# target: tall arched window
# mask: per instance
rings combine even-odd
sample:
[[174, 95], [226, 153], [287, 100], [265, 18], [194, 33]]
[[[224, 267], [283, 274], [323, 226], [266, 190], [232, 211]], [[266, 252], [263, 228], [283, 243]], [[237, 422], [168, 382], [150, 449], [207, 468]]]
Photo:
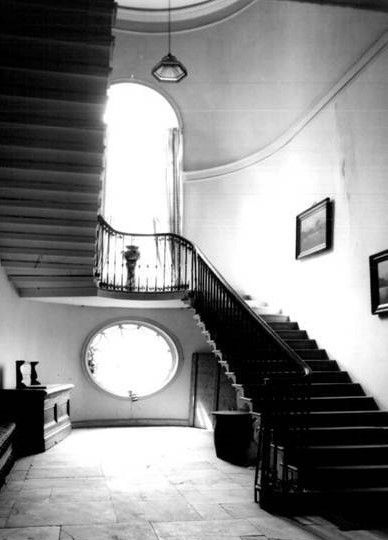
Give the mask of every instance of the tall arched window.
[[108, 92], [108, 104], [105, 118], [107, 125], [107, 153], [104, 207], [104, 218], [116, 229], [133, 233], [180, 232], [181, 210], [181, 134], [177, 116], [171, 104], [158, 92], [144, 85], [130, 82], [112, 84]]

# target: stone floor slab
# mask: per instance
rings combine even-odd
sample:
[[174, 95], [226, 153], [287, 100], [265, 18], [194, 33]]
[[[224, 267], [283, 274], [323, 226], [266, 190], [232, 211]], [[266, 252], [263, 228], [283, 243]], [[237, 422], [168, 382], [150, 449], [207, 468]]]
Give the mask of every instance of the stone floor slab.
[[86, 488], [74, 488], [58, 487], [54, 487], [50, 489], [50, 501], [54, 503], [55, 502], [59, 502], [65, 500], [72, 500], [80, 502], [84, 500], [95, 501], [102, 501], [111, 499], [111, 494], [110, 490], [106, 487], [100, 487], [92, 489]]
[[212, 503], [208, 504], [204, 503], [191, 503], [191, 506], [196, 510], [203, 520], [214, 520], [227, 519], [231, 519], [231, 515], [224, 510], [221, 505]]
[[101, 469], [98, 467], [56, 467], [42, 468], [32, 467], [27, 473], [27, 479], [55, 478], [78, 478], [101, 477], [102, 475]]
[[203, 502], [220, 504], [227, 503], [235, 503], [251, 501], [252, 499], [252, 489], [246, 489], [239, 487], [231, 489], [230, 488], [218, 489], [184, 489], [184, 487], [179, 487], [179, 490], [189, 503], [199, 503]]
[[15, 503], [11, 513], [6, 522], [7, 527], [39, 526], [48, 525], [78, 524], [116, 522], [113, 506], [110, 501], [96, 501], [84, 500], [81, 505], [79, 501], [69, 500], [52, 503]]
[[[317, 537], [326, 540], [388, 540], [388, 530], [369, 531], [359, 530], [341, 531], [334, 525], [324, 521], [305, 517], [298, 522], [269, 514], [253, 502], [253, 485], [254, 469], [236, 466], [220, 460], [215, 455], [212, 433], [202, 429], [167, 428], [114, 428], [83, 430], [74, 430], [68, 438], [46, 452], [17, 461], [12, 474], [0, 491], [0, 540], [57, 540], [61, 528], [61, 540], [169, 540], [311, 540]], [[23, 478], [28, 471], [28, 479]]]
[[155, 533], [150, 523], [143, 521], [131, 521], [131, 524], [88, 525], [90, 526], [63, 526], [61, 531], [60, 540], [156, 540], [157, 538]]
[[319, 537], [314, 534], [304, 530], [301, 528], [295, 525], [289, 520], [282, 518], [269, 515], [255, 518], [249, 518], [249, 521], [256, 526], [260, 534], [264, 535], [270, 539], [283, 540], [317, 540]]
[[222, 508], [227, 512], [230, 517], [235, 518], [243, 518], [266, 517], [271, 515], [261, 509], [259, 505], [253, 502], [247, 502], [242, 503], [227, 503], [221, 504]]
[[0, 529], [0, 540], [58, 540], [60, 532], [60, 527], [52, 526], [47, 527], [36, 527], [14, 528]]
[[257, 530], [253, 524], [245, 520], [213, 520], [209, 521], [198, 521], [192, 522], [180, 521], [168, 523], [165, 522], [152, 524], [158, 536], [162, 540], [172, 538], [180, 537], [184, 538], [192, 536], [196, 536], [206, 538], [212, 538], [219, 536], [224, 538], [235, 537], [239, 537], [243, 535], [257, 534]]
[[74, 489], [87, 489], [91, 490], [101, 488], [106, 488], [107, 484], [105, 478], [78, 478], [74, 477], [70, 478], [52, 478], [48, 478], [26, 479], [20, 486], [19, 490], [23, 488], [26, 489], [47, 488], [60, 487]]
[[136, 519], [151, 521], [164, 521], [168, 522], [182, 520], [188, 522], [200, 519], [200, 514], [190, 505], [181, 498], [159, 499], [151, 499], [146, 501], [140, 500], [129, 500], [126, 498], [113, 499], [113, 504], [118, 522], [127, 522]]

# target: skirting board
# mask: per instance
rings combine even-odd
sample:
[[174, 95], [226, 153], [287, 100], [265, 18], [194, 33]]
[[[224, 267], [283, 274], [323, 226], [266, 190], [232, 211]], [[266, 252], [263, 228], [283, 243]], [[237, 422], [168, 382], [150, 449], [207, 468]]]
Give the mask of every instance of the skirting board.
[[188, 419], [164, 419], [142, 418], [130, 418], [128, 419], [112, 419], [88, 420], [72, 421], [72, 426], [74, 429], [81, 428], [115, 427], [132, 427], [136, 426], [140, 427], [157, 426], [177, 426], [186, 427], [190, 425]]

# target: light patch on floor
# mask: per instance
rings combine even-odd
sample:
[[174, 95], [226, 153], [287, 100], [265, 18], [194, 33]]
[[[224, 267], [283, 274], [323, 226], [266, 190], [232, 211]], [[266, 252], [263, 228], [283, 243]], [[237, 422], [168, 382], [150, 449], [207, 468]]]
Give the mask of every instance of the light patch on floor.
[[[253, 500], [254, 468], [242, 468], [216, 458], [213, 443], [213, 434], [209, 431], [189, 428], [165, 427], [129, 427], [123, 428], [77, 429], [65, 440], [45, 453], [18, 460], [0, 492], [0, 540], [270, 540], [305, 540], [351, 538], [330, 524], [315, 520], [292, 520], [270, 514], [259, 507]], [[384, 532], [354, 531], [354, 539], [380, 540], [388, 537]]]

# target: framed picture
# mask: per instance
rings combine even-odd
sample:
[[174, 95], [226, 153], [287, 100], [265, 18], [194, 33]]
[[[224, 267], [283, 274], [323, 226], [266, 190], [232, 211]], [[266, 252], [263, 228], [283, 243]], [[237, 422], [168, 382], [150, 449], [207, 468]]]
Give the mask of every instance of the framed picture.
[[369, 257], [370, 265], [371, 298], [372, 314], [388, 313], [388, 250], [386, 250], [373, 255]]
[[300, 259], [325, 250], [330, 249], [332, 242], [332, 204], [329, 198], [327, 198], [315, 204], [300, 214], [296, 218], [296, 258]]

